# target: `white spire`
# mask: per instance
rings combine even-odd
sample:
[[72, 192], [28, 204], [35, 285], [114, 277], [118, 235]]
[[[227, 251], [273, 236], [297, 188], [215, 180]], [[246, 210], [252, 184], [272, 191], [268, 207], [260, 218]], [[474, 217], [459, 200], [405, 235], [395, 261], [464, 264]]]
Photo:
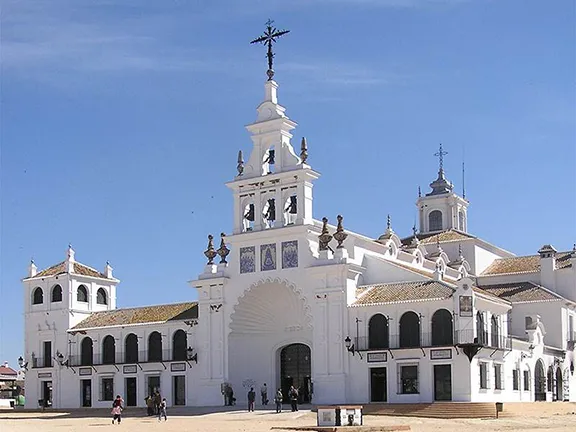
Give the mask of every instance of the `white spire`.
[[32, 277], [36, 276], [37, 272], [37, 267], [35, 264], [33, 259], [31, 259], [28, 270], [28, 277]]
[[75, 252], [71, 245], [70, 243], [67, 250], [66, 269], [67, 273], [73, 273], [74, 271], [75, 256]]

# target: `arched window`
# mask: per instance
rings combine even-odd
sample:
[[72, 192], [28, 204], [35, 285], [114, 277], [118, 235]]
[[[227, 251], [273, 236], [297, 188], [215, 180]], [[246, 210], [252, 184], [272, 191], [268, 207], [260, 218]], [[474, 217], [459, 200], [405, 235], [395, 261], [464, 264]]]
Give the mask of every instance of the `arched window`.
[[62, 287], [58, 284], [52, 288], [51, 302], [61, 302], [62, 300]]
[[478, 310], [476, 317], [477, 342], [482, 345], [485, 345], [487, 342], [487, 334], [484, 321], [484, 317], [482, 313]]
[[89, 337], [85, 337], [81, 343], [81, 366], [89, 366], [93, 364], [93, 340]]
[[384, 315], [380, 314], [376, 314], [370, 318], [368, 326], [369, 326], [369, 336], [368, 341], [369, 349], [378, 349], [389, 348], [389, 334], [388, 319]]
[[86, 286], [82, 285], [80, 285], [77, 290], [77, 301], [87, 303], [88, 301], [88, 292]]
[[491, 346], [494, 347], [498, 347], [500, 346], [499, 323], [498, 318], [496, 315], [492, 315], [491, 320]]
[[243, 230], [246, 231], [253, 231], [255, 224], [255, 206], [253, 202], [247, 202], [244, 208], [243, 217]]
[[107, 295], [106, 291], [102, 288], [99, 288], [97, 292], [97, 304], [103, 305], [107, 305]]
[[42, 304], [43, 302], [43, 292], [42, 288], [38, 287], [36, 287], [33, 292], [33, 296], [32, 303], [35, 304]]
[[415, 313], [410, 311], [403, 314], [400, 320], [400, 348], [420, 347], [420, 320], [419, 316]]
[[458, 213], [459, 229], [459, 230], [464, 231], [466, 231], [465, 224], [465, 216], [463, 211], [461, 209]]
[[162, 361], [162, 340], [161, 336], [159, 332], [154, 331], [150, 335], [148, 341], [148, 362], [157, 362]]
[[115, 364], [115, 341], [114, 336], [108, 335], [103, 339], [102, 350], [102, 364]]
[[273, 144], [265, 153], [263, 158], [262, 169], [262, 175], [265, 175], [270, 174], [275, 172], [275, 147]]
[[564, 388], [562, 371], [558, 367], [556, 370], [556, 386], [555, 399], [560, 401], [564, 401], [563, 390]]
[[429, 213], [429, 231], [438, 231], [443, 229], [442, 212], [438, 210], [435, 210]]
[[453, 318], [451, 313], [445, 309], [439, 309], [432, 316], [432, 346], [453, 345]]
[[172, 360], [177, 361], [183, 361], [187, 360], [187, 337], [186, 332], [180, 329], [175, 332], [173, 336], [172, 343]]
[[126, 337], [125, 342], [125, 363], [138, 363], [138, 339], [135, 334], [131, 333]]

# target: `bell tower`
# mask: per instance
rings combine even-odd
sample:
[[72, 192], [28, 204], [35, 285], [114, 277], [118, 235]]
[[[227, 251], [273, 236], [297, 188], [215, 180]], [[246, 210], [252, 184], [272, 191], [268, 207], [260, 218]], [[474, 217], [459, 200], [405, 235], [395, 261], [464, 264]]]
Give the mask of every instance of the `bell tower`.
[[302, 138], [300, 145], [300, 154], [297, 155], [291, 142], [293, 129], [298, 125], [285, 114], [286, 109], [278, 103], [278, 83], [273, 80], [274, 74], [272, 67], [273, 54], [271, 48], [272, 42], [289, 31], [278, 31], [269, 20], [265, 34], [251, 43], [261, 42], [268, 46], [268, 78], [264, 86], [264, 99], [257, 108], [257, 116], [255, 122], [246, 126], [251, 136], [253, 146], [248, 160], [245, 164], [241, 150], [238, 155], [237, 175], [233, 181], [226, 184], [234, 193], [234, 234], [276, 228], [291, 225], [312, 224], [312, 193], [313, 181], [320, 177], [307, 163], [308, 151], [306, 139]]
[[430, 233], [444, 231], [450, 229], [455, 229], [463, 232], [467, 232], [467, 212], [469, 203], [465, 198], [460, 196], [454, 192], [454, 186], [446, 177], [443, 168], [443, 157], [448, 153], [444, 151], [440, 143], [439, 151], [435, 154], [439, 159], [439, 169], [437, 178], [430, 185], [432, 191], [422, 196], [419, 190], [419, 196], [416, 204], [418, 208], [420, 233]]

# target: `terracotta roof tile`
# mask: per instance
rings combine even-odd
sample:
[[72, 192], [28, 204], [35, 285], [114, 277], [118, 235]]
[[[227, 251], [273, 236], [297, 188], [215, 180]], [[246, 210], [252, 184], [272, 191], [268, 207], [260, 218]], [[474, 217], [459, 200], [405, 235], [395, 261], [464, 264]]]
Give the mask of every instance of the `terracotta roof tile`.
[[[521, 273], [536, 272], [540, 271], [540, 255], [528, 255], [530, 256], [525, 256], [497, 259], [487, 268], [483, 271], [482, 276], [487, 275]], [[571, 262], [570, 260], [572, 252], [560, 252], [556, 254], [556, 268], [559, 269], [571, 267]]]
[[10, 367], [4, 366], [5, 365], [0, 365], [0, 375], [7, 376], [17, 376], [17, 371], [16, 371]]
[[368, 286], [362, 288], [368, 288], [367, 292], [353, 303], [354, 306], [360, 306], [376, 304], [414, 301], [423, 300], [433, 300], [450, 298], [455, 290], [446, 284], [432, 280], [427, 281], [404, 282], [381, 284]]
[[[61, 274], [68, 273], [66, 269], [66, 260], [60, 263], [52, 266], [39, 272], [34, 276], [35, 278], [39, 277], [54, 276]], [[76, 262], [74, 264], [74, 273], [86, 276], [101, 278], [106, 278], [104, 274], [92, 268], [80, 263]]]
[[503, 284], [481, 286], [481, 290], [485, 291], [500, 298], [514, 303], [529, 302], [537, 302], [563, 300], [562, 297], [538, 285], [531, 282], [515, 282]]
[[163, 322], [192, 319], [198, 318], [198, 309], [196, 301], [184, 303], [139, 307], [97, 312], [92, 314], [71, 329], [72, 331], [98, 327], [102, 327], [128, 325]]
[[[453, 229], [449, 229], [444, 231], [433, 233], [417, 234], [418, 238], [422, 244], [433, 244], [437, 242], [441, 243], [445, 242], [458, 241], [466, 240], [476, 238], [476, 237], [470, 234], [466, 233]], [[410, 245], [414, 236], [410, 236], [401, 240], [404, 245]]]

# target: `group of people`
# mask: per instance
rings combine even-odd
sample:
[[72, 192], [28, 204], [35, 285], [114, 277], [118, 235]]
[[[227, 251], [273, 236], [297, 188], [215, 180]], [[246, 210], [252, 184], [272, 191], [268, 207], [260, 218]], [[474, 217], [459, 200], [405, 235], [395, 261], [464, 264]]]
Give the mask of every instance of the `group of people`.
[[149, 416], [158, 415], [158, 421], [162, 421], [161, 420], [163, 416], [165, 421], [167, 420], [167, 407], [166, 398], [162, 398], [159, 392], [157, 391], [152, 395], [150, 395], [145, 398], [145, 402], [147, 407], [147, 415]]
[[[288, 395], [291, 405], [292, 412], [298, 411], [298, 400], [299, 394], [297, 389], [293, 386], [291, 386]], [[278, 388], [275, 395], [274, 400], [276, 407], [276, 412], [278, 413], [282, 412], [283, 395], [282, 390]], [[247, 395], [248, 401], [248, 411], [254, 411], [256, 396], [253, 386], [250, 390]], [[266, 406], [269, 402], [268, 395], [268, 389], [265, 382], [261, 388], [260, 387], [261, 401], [262, 405]]]

